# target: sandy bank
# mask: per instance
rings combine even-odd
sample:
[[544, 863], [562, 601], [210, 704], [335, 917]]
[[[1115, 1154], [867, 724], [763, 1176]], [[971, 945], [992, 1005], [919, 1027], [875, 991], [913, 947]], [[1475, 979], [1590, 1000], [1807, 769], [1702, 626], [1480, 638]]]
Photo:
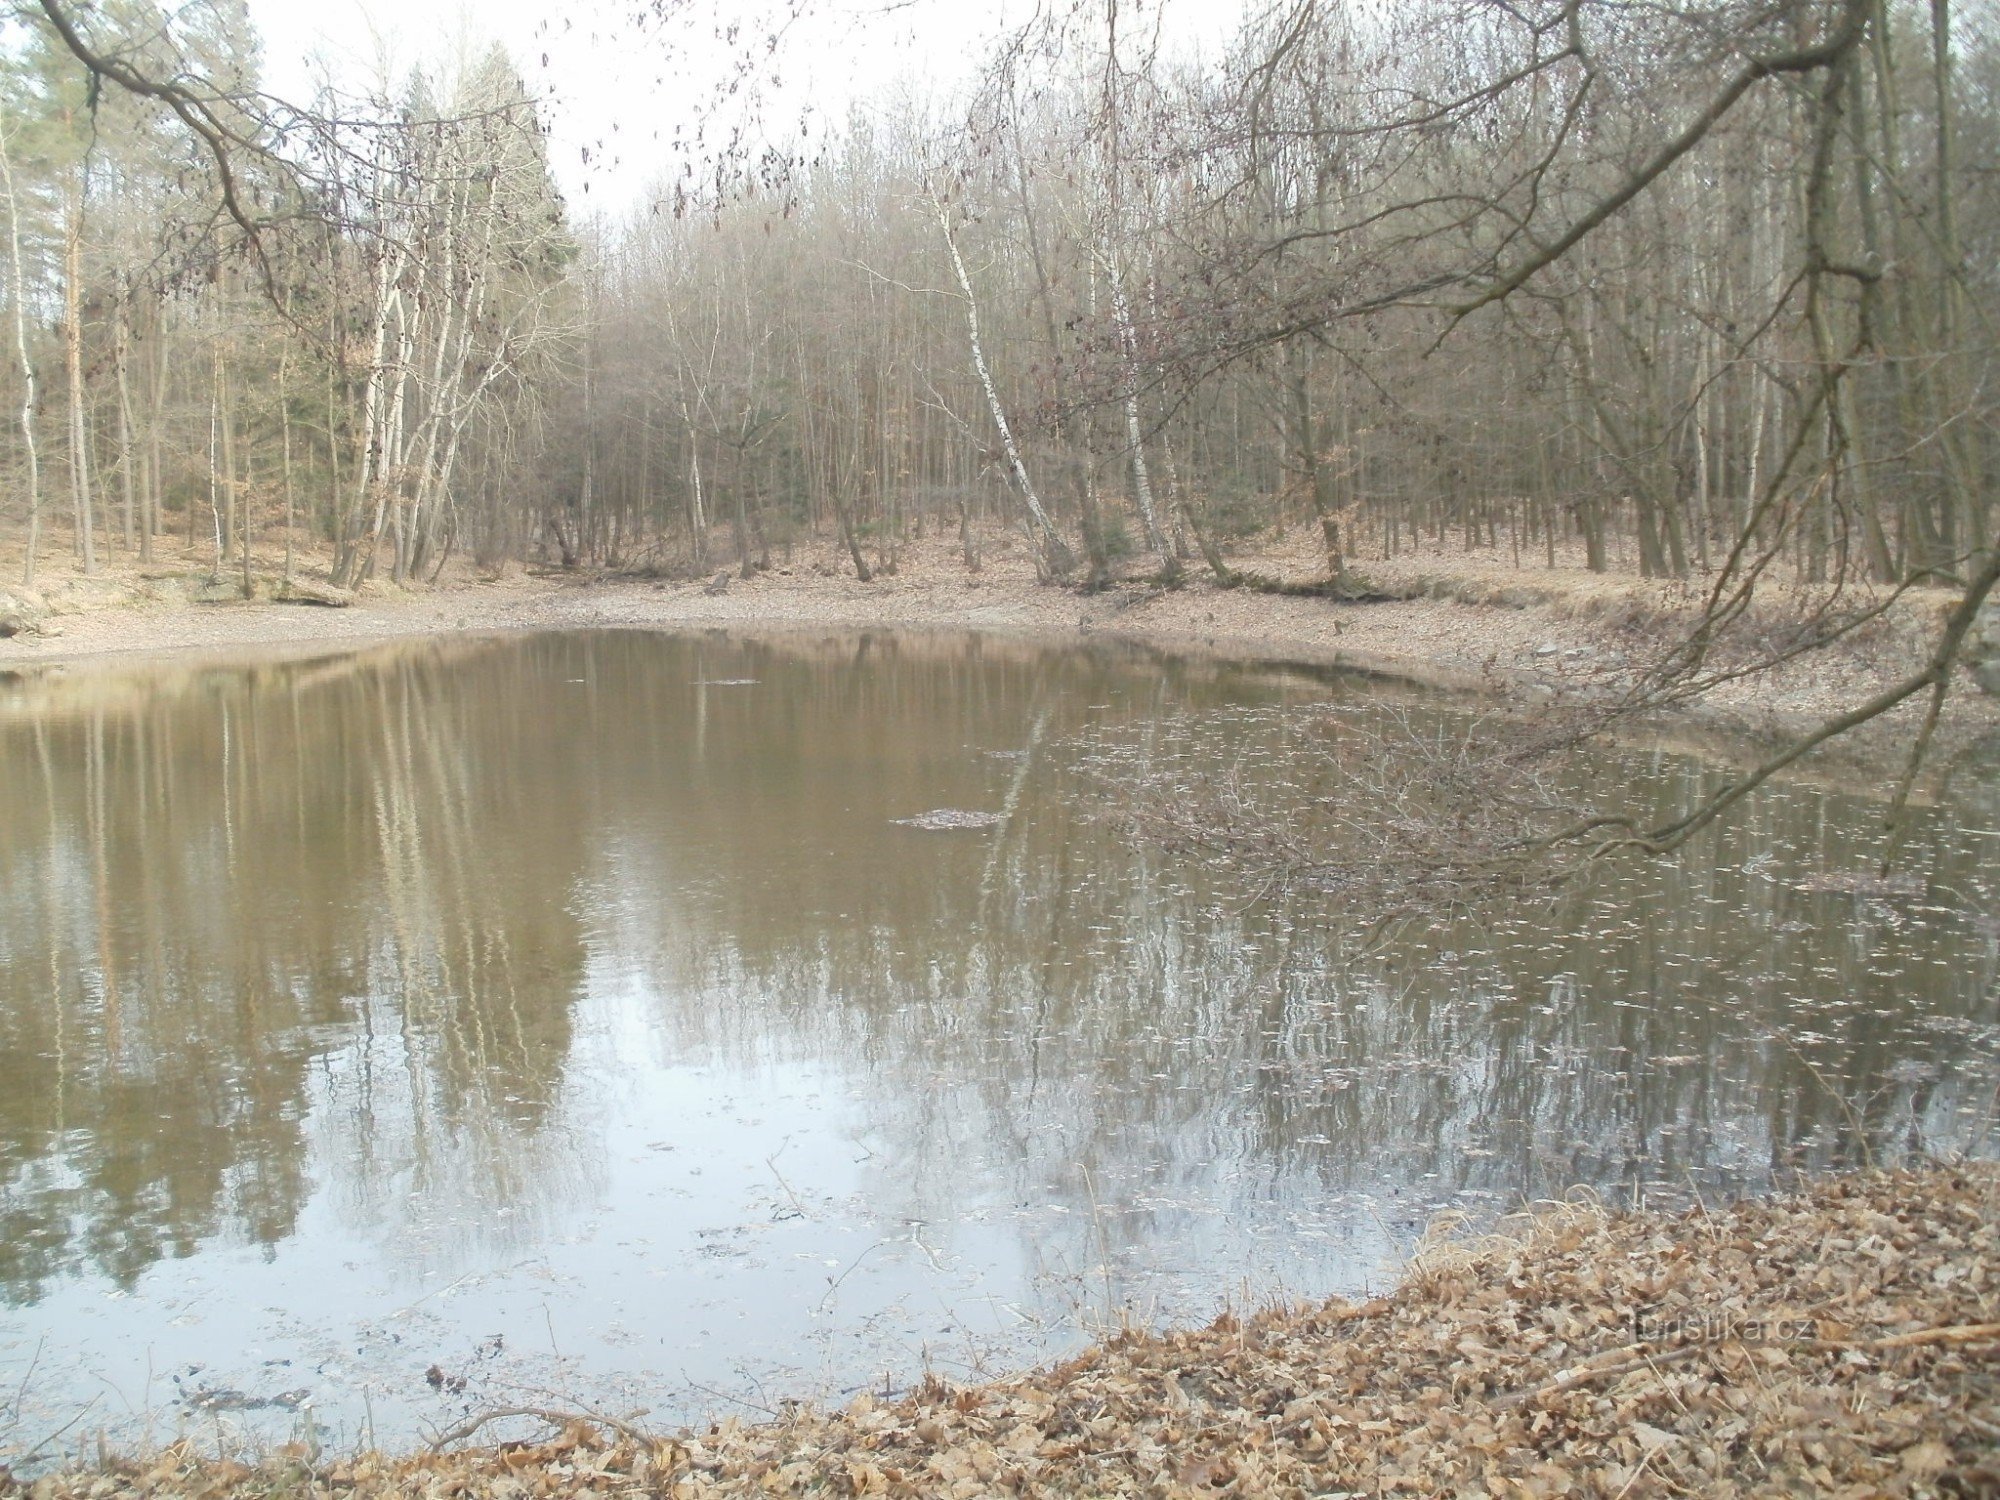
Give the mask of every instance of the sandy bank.
[[[1175, 652], [1351, 665], [1455, 687], [1517, 692], [1579, 687], [1616, 672], [1668, 636], [1699, 599], [1693, 588], [1563, 567], [1514, 569], [1500, 556], [1440, 550], [1363, 563], [1367, 576], [1414, 597], [1366, 605], [1219, 588], [1201, 579], [1168, 591], [1131, 583], [1091, 596], [1037, 584], [1025, 549], [1003, 537], [989, 539], [981, 572], [968, 572], [953, 537], [905, 546], [896, 573], [864, 585], [828, 546], [805, 547], [749, 580], [731, 576], [725, 591], [683, 580], [510, 573], [496, 579], [463, 574], [440, 588], [369, 587], [348, 609], [291, 604], [187, 602], [201, 571], [56, 580], [45, 589], [44, 631], [0, 641], [0, 671], [149, 652], [309, 650], [402, 636], [484, 631], [598, 627], [769, 631], [884, 628], [977, 630], [1059, 641], [1090, 637], [1124, 639]], [[1772, 673], [1711, 691], [1690, 717], [1755, 731], [1781, 731], [1849, 706], [1911, 668], [1946, 600], [1921, 593], [1848, 643], [1801, 658]], [[1310, 578], [1315, 557], [1301, 541], [1241, 559], [1244, 565], [1281, 579]], [[2000, 705], [1968, 689], [1953, 707], [1962, 731], [2000, 723]]]

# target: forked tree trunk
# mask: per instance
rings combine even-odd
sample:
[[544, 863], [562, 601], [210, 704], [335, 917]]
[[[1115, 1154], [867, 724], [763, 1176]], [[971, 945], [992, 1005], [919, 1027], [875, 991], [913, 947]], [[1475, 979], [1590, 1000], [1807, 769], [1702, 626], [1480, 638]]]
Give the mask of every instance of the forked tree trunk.
[[1312, 400], [1309, 366], [1295, 342], [1288, 354], [1288, 381], [1292, 412], [1292, 437], [1296, 464], [1321, 531], [1329, 585], [1337, 589], [1346, 575], [1332, 480], [1322, 448], [1319, 423]]

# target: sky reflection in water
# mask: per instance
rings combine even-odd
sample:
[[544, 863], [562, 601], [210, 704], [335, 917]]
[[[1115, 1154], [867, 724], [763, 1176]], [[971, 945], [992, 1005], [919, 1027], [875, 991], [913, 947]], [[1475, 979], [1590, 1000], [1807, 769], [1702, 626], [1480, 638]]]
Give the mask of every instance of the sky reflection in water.
[[[0, 1410], [0, 1462], [89, 1406], [79, 1433], [290, 1432], [308, 1406], [322, 1432], [394, 1442], [523, 1392], [674, 1420], [1014, 1364], [1072, 1345], [1103, 1317], [1204, 1318], [1226, 1300], [1378, 1287], [1441, 1207], [1485, 1212], [1582, 1183], [1618, 1195], [1730, 1194], [1829, 1161], [1986, 1144], [1994, 1102], [2000, 794], [1991, 768], [1957, 775], [1915, 840], [1928, 895], [1885, 905], [1814, 884], [1869, 865], [1880, 809], [1866, 797], [1777, 787], [1676, 863], [1623, 870], [1546, 908], [1429, 926], [1356, 958], [1313, 898], [1250, 904], [1205, 870], [1130, 846], [1091, 814], [1083, 763], [1103, 740], [1255, 776], [1281, 750], [1292, 709], [1456, 715], [1449, 701], [1364, 679], [957, 637], [711, 638], [592, 633], [389, 646], [339, 658], [244, 667], [181, 665], [0, 687], [0, 1384], [26, 1387], [19, 1418]], [[1607, 752], [1593, 770], [1598, 793], [1666, 807], [1721, 773], [1669, 753]], [[993, 828], [931, 832], [896, 822], [937, 807], [1005, 814]]]

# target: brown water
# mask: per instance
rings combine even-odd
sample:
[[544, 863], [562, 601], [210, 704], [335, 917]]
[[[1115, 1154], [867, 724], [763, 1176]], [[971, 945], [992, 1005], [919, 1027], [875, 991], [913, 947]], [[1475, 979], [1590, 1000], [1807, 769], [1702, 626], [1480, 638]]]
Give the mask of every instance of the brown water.
[[[82, 674], [66, 684], [0, 683], [0, 1462], [96, 1434], [411, 1439], [484, 1403], [527, 1397], [675, 1420], [1009, 1366], [1072, 1346], [1106, 1317], [1203, 1318], [1226, 1302], [1381, 1286], [1440, 1208], [1486, 1212], [1582, 1183], [1621, 1197], [1755, 1190], [1801, 1166], [1989, 1145], [1999, 1056], [2000, 777], [1966, 766], [1921, 818], [1912, 857], [1926, 894], [1885, 903], [1815, 886], [1869, 866], [1881, 809], [1866, 796], [1781, 786], [1677, 862], [1621, 870], [1549, 907], [1426, 926], [1356, 955], [1321, 897], [1254, 901], [1211, 873], [1133, 846], [1096, 818], [1081, 767], [1106, 744], [1268, 775], [1294, 710], [1457, 716], [1451, 702], [1367, 679], [955, 638], [881, 637], [767, 642], [606, 633], [397, 645], [315, 662]], [[1600, 797], [1664, 808], [1721, 774], [1681, 756], [1606, 752], [1591, 778]], [[999, 815], [986, 826], [932, 832], [895, 821], [943, 807]]]

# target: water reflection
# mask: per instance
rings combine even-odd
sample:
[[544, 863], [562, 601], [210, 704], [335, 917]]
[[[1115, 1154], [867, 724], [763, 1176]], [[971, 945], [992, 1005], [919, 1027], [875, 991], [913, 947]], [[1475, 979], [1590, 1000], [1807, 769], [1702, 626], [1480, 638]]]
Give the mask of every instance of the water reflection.
[[[1290, 710], [1451, 715], [1450, 705], [1380, 683], [950, 637], [729, 639], [587, 634], [392, 646], [331, 660], [15, 683], [0, 700], [0, 1287], [0, 1362], [35, 1363], [45, 1415], [112, 1391], [128, 1422], [306, 1393], [329, 1421], [356, 1426], [372, 1398], [436, 1416], [419, 1373], [434, 1360], [483, 1378], [589, 1393], [747, 1394], [774, 1380], [835, 1391], [933, 1360], [1021, 1357], [1072, 1338], [1086, 1310], [1196, 1315], [1244, 1289], [1313, 1292], [1375, 1280], [1438, 1207], [1492, 1205], [1585, 1183], [1616, 1193], [1730, 1192], [1802, 1166], [1917, 1149], [1983, 1148], [1993, 1112], [2000, 822], [1990, 774], [1965, 772], [1917, 833], [1928, 895], [1884, 905], [1814, 878], [1868, 868], [1878, 817], [1865, 795], [1777, 788], [1675, 863], [1616, 872], [1544, 909], [1486, 911], [1355, 954], [1313, 901], [1251, 903], [1203, 868], [1132, 847], [1090, 818], [1082, 763], [1106, 741], [1249, 776], [1285, 754]], [[1592, 788], [1664, 808], [1719, 773], [1683, 756], [1606, 753]], [[894, 821], [940, 806], [1005, 814], [986, 831], [926, 832]]]

